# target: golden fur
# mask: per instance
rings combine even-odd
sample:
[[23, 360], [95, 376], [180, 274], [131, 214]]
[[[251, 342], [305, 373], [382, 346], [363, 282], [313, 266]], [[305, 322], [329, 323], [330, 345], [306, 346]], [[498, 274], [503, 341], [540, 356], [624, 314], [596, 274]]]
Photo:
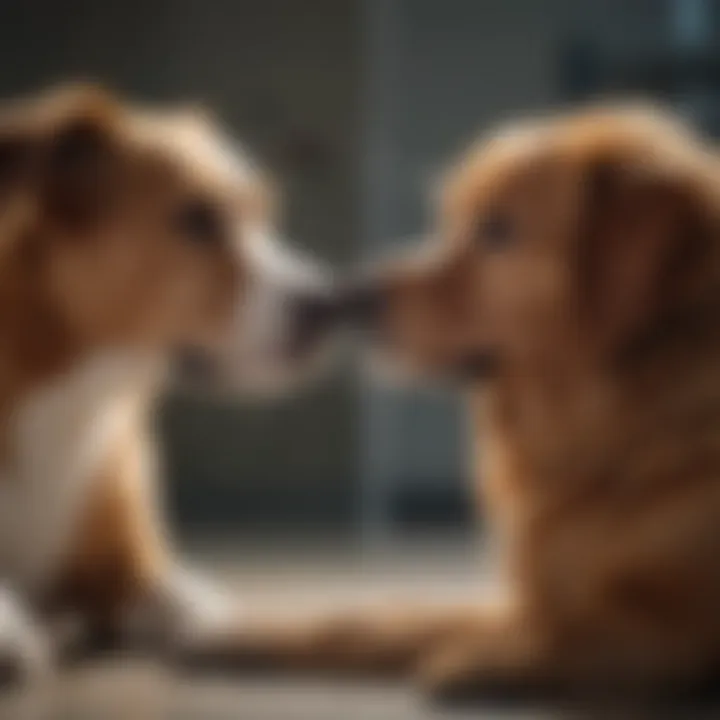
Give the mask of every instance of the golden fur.
[[246, 662], [284, 668], [386, 673], [412, 671], [434, 694], [536, 688], [588, 689], [665, 687], [704, 680], [719, 668], [720, 643], [720, 174], [712, 148], [689, 131], [651, 108], [600, 108], [508, 130], [467, 153], [445, 185], [439, 223], [440, 247], [382, 270], [373, 282], [384, 297], [381, 350], [417, 370], [460, 378], [472, 408], [478, 512], [488, 513], [500, 537], [507, 600], [496, 604], [470, 603], [467, 609], [399, 608], [390, 611], [346, 613], [303, 624], [268, 624], [244, 632]]

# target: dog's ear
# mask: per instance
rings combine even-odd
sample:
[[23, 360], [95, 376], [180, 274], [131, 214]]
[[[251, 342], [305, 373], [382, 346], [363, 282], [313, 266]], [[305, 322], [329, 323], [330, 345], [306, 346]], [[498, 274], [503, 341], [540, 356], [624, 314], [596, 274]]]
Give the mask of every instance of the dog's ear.
[[9, 197], [27, 183], [30, 178], [38, 144], [35, 134], [19, 123], [0, 117], [0, 209], [3, 208]]
[[40, 178], [44, 210], [54, 221], [73, 226], [94, 220], [106, 209], [112, 195], [112, 186], [117, 177], [119, 148], [118, 133], [120, 109], [115, 100], [105, 92], [92, 87], [57, 90], [48, 111], [50, 115], [42, 144], [40, 167]]
[[38, 98], [6, 105], [0, 113], [0, 208], [17, 192], [29, 191], [38, 203], [38, 210], [53, 222], [70, 225], [90, 220], [99, 213], [110, 196], [110, 185], [116, 169], [117, 137], [120, 110], [117, 102], [104, 91], [88, 86], [69, 86], [51, 91]]
[[622, 158], [597, 161], [584, 171], [584, 207], [581, 213], [579, 244], [581, 306], [585, 323], [592, 323], [593, 333], [605, 350], [621, 350], [638, 335], [649, 331], [690, 294], [698, 280], [710, 234], [707, 201], [697, 175], [674, 166], [660, 167], [649, 161], [632, 162]]

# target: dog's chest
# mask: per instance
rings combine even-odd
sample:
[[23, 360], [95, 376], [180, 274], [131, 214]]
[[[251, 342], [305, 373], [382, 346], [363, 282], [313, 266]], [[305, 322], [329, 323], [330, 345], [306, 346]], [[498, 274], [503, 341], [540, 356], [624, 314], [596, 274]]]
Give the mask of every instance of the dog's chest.
[[34, 392], [19, 405], [9, 428], [8, 458], [0, 472], [0, 574], [28, 591], [40, 590], [62, 558], [93, 479], [113, 446], [132, 421], [137, 404], [132, 382], [136, 368], [124, 358], [102, 356], [83, 361], [68, 373]]

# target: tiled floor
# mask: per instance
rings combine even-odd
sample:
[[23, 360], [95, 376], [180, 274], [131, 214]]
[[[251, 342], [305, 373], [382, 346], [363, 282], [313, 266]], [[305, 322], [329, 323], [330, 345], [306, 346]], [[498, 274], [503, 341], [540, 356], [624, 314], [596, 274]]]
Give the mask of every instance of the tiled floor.
[[[582, 717], [603, 720], [631, 717], [653, 718], [670, 716], [659, 711], [605, 709], [562, 711], [534, 707], [494, 708], [486, 706], [452, 711], [432, 707], [409, 687], [325, 682], [233, 679], [180, 679], [151, 662], [116, 658], [64, 673], [32, 691], [11, 692], [0, 698], [0, 720], [434, 720], [480, 718], [530, 719]], [[198, 546], [190, 553], [196, 563], [237, 591], [250, 608], [302, 611], [304, 607], [396, 597], [463, 599], [476, 592], [483, 583], [483, 554], [466, 543], [436, 541], [386, 547], [364, 554], [335, 541], [315, 544], [296, 543], [268, 545], [237, 541]], [[673, 712], [672, 717], [687, 719], [720, 718], [720, 707], [703, 707]]]

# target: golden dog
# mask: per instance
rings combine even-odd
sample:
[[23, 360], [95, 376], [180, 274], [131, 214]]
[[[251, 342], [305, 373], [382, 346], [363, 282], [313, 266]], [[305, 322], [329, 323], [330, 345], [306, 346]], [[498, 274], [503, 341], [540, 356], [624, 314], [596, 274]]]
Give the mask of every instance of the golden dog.
[[502, 602], [475, 603], [466, 608], [397, 608], [391, 611], [344, 613], [308, 623], [267, 623], [244, 631], [245, 661], [277, 668], [389, 673], [413, 671], [431, 692], [439, 694], [514, 688], [633, 689], [684, 685], [708, 678], [720, 660], [720, 173], [711, 147], [676, 121], [648, 108], [598, 108], [509, 129], [472, 150], [450, 176], [443, 195], [438, 247], [378, 272], [346, 299], [346, 312], [371, 331], [381, 352], [422, 372], [460, 379], [473, 410], [478, 504], [500, 534], [507, 594]]

